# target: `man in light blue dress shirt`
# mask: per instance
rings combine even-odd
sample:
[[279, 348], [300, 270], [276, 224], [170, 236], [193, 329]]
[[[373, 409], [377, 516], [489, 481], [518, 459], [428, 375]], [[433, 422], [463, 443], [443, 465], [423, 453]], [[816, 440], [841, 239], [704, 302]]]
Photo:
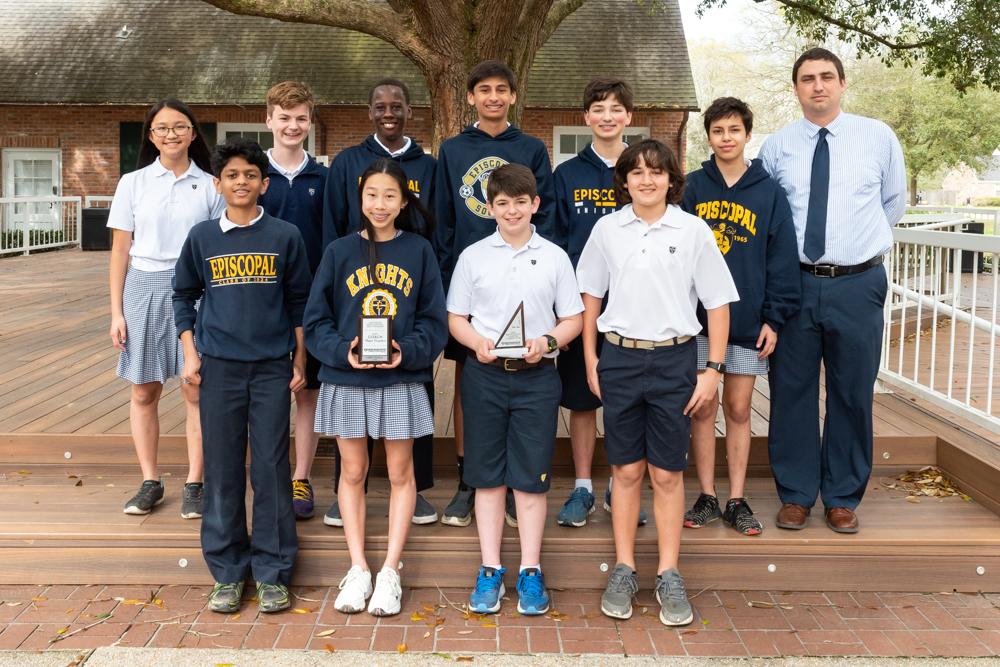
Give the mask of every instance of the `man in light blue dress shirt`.
[[[880, 121], [844, 113], [840, 106], [846, 83], [842, 62], [831, 52], [817, 47], [802, 54], [793, 67], [792, 80], [804, 117], [768, 138], [759, 154], [767, 171], [783, 186], [791, 204], [801, 266], [802, 296], [801, 311], [786, 322], [771, 362], [770, 461], [782, 506], [775, 525], [789, 529], [803, 529], [818, 495], [822, 498], [827, 526], [838, 533], [855, 533], [859, 526], [855, 510], [864, 493], [872, 469], [872, 413], [873, 389], [880, 358], [887, 279], [882, 259], [892, 246], [892, 228], [904, 214], [906, 202], [906, 176], [901, 148], [892, 130]], [[819, 423], [819, 378], [821, 361], [826, 373], [826, 419], [821, 439]]]

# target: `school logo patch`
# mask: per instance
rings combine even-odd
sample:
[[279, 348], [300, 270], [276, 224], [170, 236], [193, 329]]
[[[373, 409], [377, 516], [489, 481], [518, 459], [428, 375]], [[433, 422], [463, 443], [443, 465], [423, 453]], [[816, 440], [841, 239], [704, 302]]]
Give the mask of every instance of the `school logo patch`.
[[670, 254], [675, 254], [676, 250], [676, 246], [669, 246], [669, 250]]
[[509, 163], [502, 158], [492, 156], [483, 158], [472, 165], [462, 177], [462, 184], [459, 189], [459, 195], [465, 202], [470, 211], [483, 218], [492, 219], [486, 206], [487, 196], [487, 186], [490, 174], [499, 167]]
[[369, 316], [377, 315], [394, 317], [397, 310], [397, 302], [392, 293], [383, 289], [377, 288], [370, 291], [366, 296], [362, 305], [362, 311], [364, 315]]
[[727, 254], [732, 247], [733, 243], [736, 238], [737, 231], [734, 227], [728, 226], [724, 223], [718, 223], [712, 226], [712, 230], [715, 237], [716, 243], [723, 255]]
[[197, 184], [192, 184], [192, 186], [191, 186], [193, 190], [196, 190], [197, 188]]
[[314, 188], [308, 188], [308, 192], [310, 196], [314, 196], [316, 189]]
[[531, 265], [535, 265], [537, 264], [537, 260], [535, 259], [531, 259], [530, 261]]

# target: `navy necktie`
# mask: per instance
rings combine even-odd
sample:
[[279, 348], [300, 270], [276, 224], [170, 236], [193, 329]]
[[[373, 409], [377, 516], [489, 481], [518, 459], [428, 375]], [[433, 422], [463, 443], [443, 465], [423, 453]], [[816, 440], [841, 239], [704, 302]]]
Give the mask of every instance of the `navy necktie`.
[[812, 162], [810, 186], [803, 250], [806, 257], [815, 263], [825, 252], [826, 227], [830, 169], [829, 148], [826, 137], [829, 132], [826, 128], [820, 128]]

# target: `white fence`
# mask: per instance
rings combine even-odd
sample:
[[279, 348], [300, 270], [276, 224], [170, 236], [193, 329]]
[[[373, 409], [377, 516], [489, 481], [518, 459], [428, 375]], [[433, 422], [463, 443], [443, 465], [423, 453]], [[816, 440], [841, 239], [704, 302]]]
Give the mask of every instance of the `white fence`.
[[113, 196], [104, 196], [93, 195], [84, 197], [84, 208], [109, 208], [113, 199]]
[[[908, 215], [894, 231], [895, 242], [887, 263], [890, 287], [886, 305], [883, 349], [879, 378], [889, 384], [900, 386], [925, 399], [1000, 434], [1000, 411], [994, 401], [1000, 328], [998, 324], [998, 259], [1000, 255], [1000, 235], [996, 235], [996, 226], [986, 235], [945, 231], [965, 228], [969, 221], [966, 211], [958, 208], [952, 215], [933, 215], [921, 210], [917, 215]], [[989, 216], [1000, 215], [1000, 211], [992, 211]]]
[[37, 197], [0, 198], [0, 255], [25, 254], [38, 250], [80, 244], [82, 217], [82, 202], [80, 196], [64, 197], [46, 196]]
[[961, 219], [964, 223], [973, 222], [984, 223], [984, 235], [1000, 236], [1000, 208], [959, 207], [949, 206], [919, 206], [907, 208], [909, 218], [913, 217], [912, 214], [923, 215], [939, 215], [952, 220]]

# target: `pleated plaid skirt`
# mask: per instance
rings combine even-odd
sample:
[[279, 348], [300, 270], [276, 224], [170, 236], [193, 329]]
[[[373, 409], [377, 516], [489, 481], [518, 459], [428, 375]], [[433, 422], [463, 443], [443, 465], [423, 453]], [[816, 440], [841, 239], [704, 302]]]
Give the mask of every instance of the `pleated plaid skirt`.
[[125, 351], [120, 354], [117, 370], [118, 376], [134, 384], [157, 382], [164, 383], [167, 379], [182, 374], [184, 360], [182, 348], [175, 325], [171, 298], [173, 293], [172, 287], [173, 269], [155, 272], [140, 271], [130, 266], [127, 271], [123, 296], [123, 309], [126, 322], [126, 334]]
[[351, 438], [371, 437], [395, 440], [409, 439], [434, 434], [434, 417], [425, 388], [422, 383], [401, 383], [384, 387], [360, 387], [323, 383], [319, 392], [314, 427], [315, 432], [332, 437]]
[[[729, 344], [727, 348], [725, 361], [727, 374], [759, 376], [768, 374], [769, 366], [768, 359], [758, 359], [757, 352], [751, 349]], [[703, 371], [706, 367], [708, 350], [708, 338], [699, 334], [697, 338], [698, 352], [698, 369]]]

